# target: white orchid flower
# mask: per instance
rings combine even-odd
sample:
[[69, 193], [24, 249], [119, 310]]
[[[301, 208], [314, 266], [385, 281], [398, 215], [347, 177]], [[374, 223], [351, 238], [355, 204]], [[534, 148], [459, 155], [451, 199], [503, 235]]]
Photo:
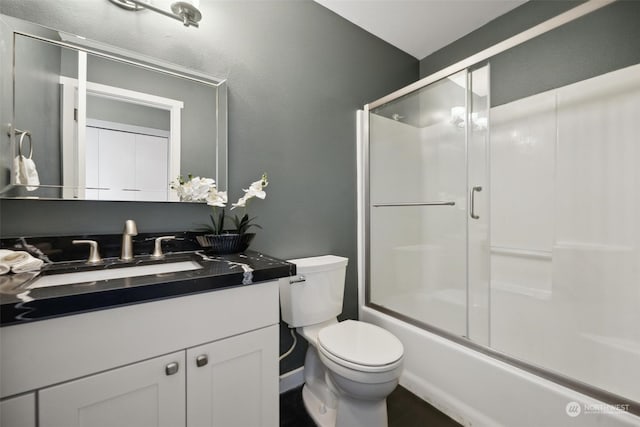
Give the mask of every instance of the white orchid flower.
[[254, 182], [250, 185], [249, 189], [242, 189], [246, 193], [234, 204], [232, 204], [232, 209], [239, 207], [246, 207], [246, 204], [251, 198], [256, 197], [262, 199], [266, 199], [266, 193], [263, 189], [268, 185], [267, 176], [266, 174], [263, 174], [260, 180]]
[[225, 207], [227, 202], [227, 191], [222, 191], [218, 192], [214, 187], [209, 193], [207, 197], [207, 204], [211, 206], [220, 207]]
[[263, 184], [263, 180], [258, 181], [254, 182], [250, 185], [249, 189], [244, 189], [242, 190], [246, 193], [245, 195], [248, 199], [253, 197], [257, 197], [261, 199], [265, 199], [266, 195], [266, 193], [263, 189], [264, 185]]
[[171, 188], [176, 191], [181, 201], [201, 201], [208, 200], [208, 197], [211, 190], [215, 190], [216, 188], [215, 180], [209, 178], [193, 177], [189, 174], [189, 179], [186, 181], [181, 177], [171, 182]]
[[210, 178], [202, 178], [198, 176], [191, 179], [189, 183], [191, 190], [191, 199], [197, 201], [207, 200], [207, 198], [211, 190], [215, 188], [215, 181]]
[[187, 181], [179, 187], [178, 194], [180, 195], [181, 199], [181, 200], [192, 201], [192, 194], [193, 194], [192, 190], [191, 181]]
[[233, 204], [231, 210], [232, 210], [238, 207], [246, 207], [246, 203], [248, 199], [246, 196], [246, 195], [240, 198], [239, 198], [237, 202]]

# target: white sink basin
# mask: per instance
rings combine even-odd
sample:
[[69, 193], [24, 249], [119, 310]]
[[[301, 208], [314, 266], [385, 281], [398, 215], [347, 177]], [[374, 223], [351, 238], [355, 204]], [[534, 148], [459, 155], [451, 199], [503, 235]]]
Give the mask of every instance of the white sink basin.
[[27, 289], [32, 289], [46, 287], [65, 285], [83, 283], [105, 280], [167, 273], [185, 271], [196, 270], [202, 268], [200, 264], [194, 261], [183, 261], [179, 262], [145, 265], [125, 266], [117, 268], [48, 275], [43, 276], [35, 280]]

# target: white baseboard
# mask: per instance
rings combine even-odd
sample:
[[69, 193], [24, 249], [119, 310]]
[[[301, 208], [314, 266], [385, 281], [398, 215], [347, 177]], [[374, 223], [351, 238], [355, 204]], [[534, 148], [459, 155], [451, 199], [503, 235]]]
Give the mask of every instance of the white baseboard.
[[280, 376], [279, 387], [279, 391], [281, 394], [290, 390], [298, 387], [304, 384], [304, 366], [298, 368], [283, 374]]

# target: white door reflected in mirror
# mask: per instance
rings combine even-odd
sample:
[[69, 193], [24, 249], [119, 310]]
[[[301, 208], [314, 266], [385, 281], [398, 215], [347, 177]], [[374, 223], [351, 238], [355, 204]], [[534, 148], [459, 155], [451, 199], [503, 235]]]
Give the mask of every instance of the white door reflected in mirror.
[[166, 169], [157, 165], [167, 165], [167, 155], [169, 142], [168, 135], [159, 136], [114, 129], [95, 127], [88, 125], [86, 135], [86, 185], [85, 198], [95, 200], [169, 201], [170, 194], [167, 189], [167, 184], [170, 180]]

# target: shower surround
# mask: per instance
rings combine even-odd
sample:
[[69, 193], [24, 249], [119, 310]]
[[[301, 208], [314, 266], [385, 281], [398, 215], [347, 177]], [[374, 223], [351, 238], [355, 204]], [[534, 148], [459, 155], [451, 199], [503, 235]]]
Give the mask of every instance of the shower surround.
[[640, 64], [489, 108], [489, 66], [465, 70], [369, 111], [365, 117], [361, 151], [366, 153], [360, 170], [369, 181], [362, 207], [367, 219], [360, 259], [365, 267], [361, 289], [366, 295], [361, 318], [387, 328], [401, 339], [406, 349], [406, 368], [400, 383], [465, 425], [516, 425], [637, 426], [640, 397], [636, 379], [640, 377], [640, 231], [636, 221], [640, 206], [640, 154], [635, 123], [640, 115]]

